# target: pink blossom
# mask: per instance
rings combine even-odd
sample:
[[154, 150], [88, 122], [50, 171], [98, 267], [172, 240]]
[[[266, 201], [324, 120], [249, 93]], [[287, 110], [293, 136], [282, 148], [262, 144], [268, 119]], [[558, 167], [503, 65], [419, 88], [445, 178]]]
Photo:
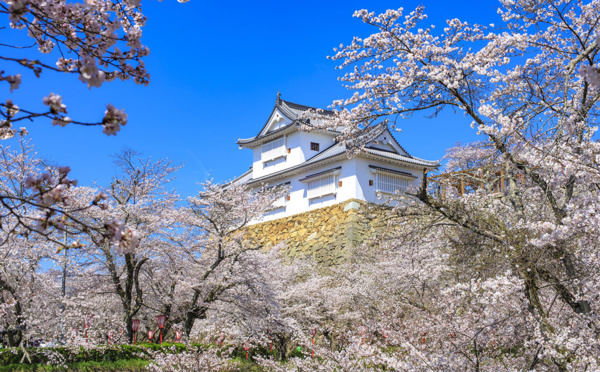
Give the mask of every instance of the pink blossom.
[[66, 107], [67, 106], [62, 103], [62, 97], [59, 95], [52, 93], [49, 94], [49, 95], [43, 98], [43, 104], [49, 106], [50, 108], [51, 113], [56, 114], [61, 113], [65, 113], [67, 112]]
[[14, 75], [6, 77], [6, 81], [10, 83], [10, 91], [12, 94], [13, 90], [14, 90], [18, 89], [21, 83], [21, 74], [18, 74]]
[[108, 104], [105, 112], [105, 116], [103, 120], [103, 133], [110, 135], [115, 135], [120, 129], [121, 125], [127, 125], [127, 114], [124, 113], [124, 109], [119, 110], [115, 108], [112, 104]]

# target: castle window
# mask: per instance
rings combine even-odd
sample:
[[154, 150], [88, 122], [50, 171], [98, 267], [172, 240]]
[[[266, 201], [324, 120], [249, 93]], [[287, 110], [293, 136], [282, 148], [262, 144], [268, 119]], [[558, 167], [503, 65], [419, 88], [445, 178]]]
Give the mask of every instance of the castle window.
[[280, 214], [286, 212], [286, 196], [284, 195], [274, 201], [269, 208], [268, 207], [263, 215], [266, 216], [275, 216]]
[[402, 178], [391, 174], [381, 173], [377, 172], [376, 175], [376, 190], [380, 192], [389, 193], [398, 193], [406, 190], [409, 186], [409, 182], [406, 178]]
[[262, 145], [261, 152], [261, 160], [264, 162], [276, 159], [280, 157], [286, 156], [285, 136], [273, 141], [269, 142]]
[[328, 176], [316, 179], [308, 182], [307, 185], [307, 198], [310, 199], [336, 193], [335, 175], [332, 174]]
[[272, 209], [285, 208], [287, 197], [287, 195], [284, 195], [274, 201], [272, 205]]
[[312, 151], [319, 151], [320, 145], [319, 147], [319, 143], [311, 142], [310, 147]]
[[273, 186], [268, 187], [267, 190], [271, 190], [275, 189], [283, 192], [283, 188], [289, 190], [275, 200], [273, 202], [269, 208], [267, 214], [272, 214], [275, 212], [282, 212], [286, 210], [286, 204], [290, 199], [289, 192], [290, 182], [287, 182]]
[[337, 194], [336, 179], [341, 171], [341, 166], [313, 174], [298, 180], [306, 184], [307, 194], [307, 198], [310, 199], [318, 198], [326, 195]]
[[[417, 178], [409, 172], [398, 170], [384, 168], [377, 166], [369, 165], [370, 170], [375, 176], [375, 180], [374, 182], [377, 192], [389, 193], [391, 194], [400, 193], [406, 191], [410, 185], [411, 181]], [[369, 186], [373, 185], [373, 181], [369, 179]]]

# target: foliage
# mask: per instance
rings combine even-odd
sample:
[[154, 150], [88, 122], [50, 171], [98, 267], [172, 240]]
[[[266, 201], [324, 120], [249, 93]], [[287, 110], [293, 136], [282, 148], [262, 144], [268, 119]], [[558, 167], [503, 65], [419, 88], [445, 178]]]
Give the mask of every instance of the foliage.
[[[49, 73], [75, 75], [89, 87], [100, 87], [105, 81], [133, 79], [138, 84], [149, 84], [149, 75], [145, 68], [143, 58], [148, 55], [149, 49], [141, 44], [142, 28], [146, 20], [139, 1], [73, 2], [62, 0], [51, 3], [40, 1], [16, 0], [2, 0], [0, 4], [0, 13], [6, 17], [10, 28], [16, 30], [25, 30], [40, 53], [39, 59], [23, 56], [29, 46], [20, 44], [10, 37], [0, 45], [0, 59], [8, 66], [0, 72], [0, 82], [11, 93], [20, 87], [22, 80], [30, 78], [39, 78]], [[78, 181], [69, 178], [70, 167], [66, 166], [60, 167], [53, 173], [29, 166], [20, 189], [2, 189], [0, 215], [10, 226], [7, 230], [14, 234], [30, 235], [39, 234], [60, 244], [50, 236], [55, 230], [62, 231], [66, 225], [75, 233], [93, 230], [116, 243], [132, 243], [132, 232], [120, 221], [113, 221], [104, 228], [100, 229], [86, 225], [71, 213], [67, 193]], [[11, 97], [0, 103], [0, 140], [11, 139], [18, 133], [21, 138], [28, 134], [26, 127], [16, 129], [16, 125], [29, 121], [49, 120], [54, 125], [64, 126], [70, 124], [89, 126], [102, 126], [104, 134], [115, 135], [127, 122], [127, 113], [109, 103], [102, 119], [95, 122], [73, 119], [67, 116], [67, 107], [59, 93], [37, 92], [45, 108], [21, 107]], [[102, 195], [91, 196], [84, 209], [94, 209], [101, 206]]]
[[218, 365], [217, 370], [222, 371], [234, 367], [238, 370], [247, 371], [254, 371], [263, 370], [253, 360], [258, 354], [265, 358], [273, 354], [262, 348], [255, 348], [249, 351], [249, 359], [245, 360], [245, 352], [243, 348], [223, 348], [201, 344], [165, 343], [161, 345], [155, 344], [121, 345], [82, 347], [26, 348], [31, 357], [32, 363], [19, 363], [23, 357], [23, 350], [19, 348], [0, 349], [0, 371], [56, 371], [64, 369], [86, 371], [138, 370], [145, 369], [151, 362], [155, 365], [162, 365], [163, 370], [177, 360], [182, 361], [194, 359], [196, 355], [212, 358]]
[[[433, 177], [424, 170], [419, 188], [391, 198], [393, 208], [365, 207], [364, 220], [383, 212], [387, 226], [376, 238], [351, 251], [347, 262], [319, 271], [310, 259], [288, 262], [282, 256], [283, 246], [267, 249], [245, 235], [245, 229], [260, 218], [283, 193], [263, 186], [253, 189], [235, 182], [220, 185], [205, 181], [202, 192], [184, 202], [167, 186], [177, 168], [167, 160], [152, 161], [128, 150], [116, 156], [118, 172], [109, 186], [82, 187], [68, 177], [69, 167], [51, 167], [37, 158], [20, 130], [20, 148], [14, 151], [3, 146], [0, 161], [0, 249], [0, 317], [8, 344], [21, 346], [29, 337], [64, 341], [69, 347], [30, 351], [31, 361], [57, 364], [87, 360], [98, 362], [151, 357], [153, 370], [233, 369], [230, 357], [244, 361], [246, 353], [273, 370], [375, 371], [380, 370], [572, 371], [600, 369], [600, 254], [600, 143], [596, 142], [600, 94], [598, 79], [600, 1], [501, 0], [499, 26], [448, 20], [443, 30], [422, 26], [427, 19], [423, 6], [407, 14], [401, 9], [377, 14], [360, 9], [355, 16], [374, 28], [374, 33], [341, 46], [333, 57], [347, 73], [340, 78], [355, 94], [335, 102], [335, 115], [313, 121], [313, 128], [338, 129], [350, 155], [357, 153], [391, 122], [393, 127], [416, 112], [428, 112], [433, 118], [446, 107], [462, 112], [484, 140], [448, 149], [445, 171]], [[76, 73], [92, 87], [116, 77], [147, 81], [141, 60], [147, 51], [138, 43], [142, 20], [139, 1], [126, 2], [120, 10], [110, 1], [67, 4], [11, 1], [0, 6], [15, 27], [27, 26], [42, 52], [62, 43], [78, 57], [57, 67]], [[224, 348], [146, 345], [90, 347], [86, 344], [132, 342], [132, 319], [141, 320], [137, 341], [147, 341], [158, 314], [166, 315], [165, 339], [180, 331], [186, 339], [221, 344]], [[51, 94], [44, 101], [50, 111], [36, 114], [17, 108], [12, 101], [0, 104], [5, 138], [16, 134], [12, 124], [39, 114], [59, 125], [70, 123], [60, 96]], [[116, 133], [127, 117], [111, 106], [101, 124], [108, 135]], [[0, 353], [3, 364], [22, 362], [25, 349], [14, 348]], [[7, 59], [29, 69], [48, 68], [40, 62]], [[17, 90], [21, 77], [13, 73], [1, 79]], [[76, 26], [93, 27], [93, 32], [56, 33]], [[51, 270], [41, 270], [41, 261], [50, 257], [55, 261]], [[62, 274], [69, 283], [64, 293], [58, 288]], [[126, 43], [127, 53], [113, 49], [117, 43]], [[65, 21], [53, 26], [51, 16]]]
[[38, 364], [43, 364], [52, 363], [54, 359], [58, 358], [64, 363], [97, 362], [106, 362], [135, 359], [147, 358], [151, 352], [173, 352], [177, 353], [192, 349], [206, 349], [206, 346], [199, 344], [192, 344], [188, 345], [179, 343], [172, 344], [166, 343], [161, 344], [143, 344], [129, 345], [125, 344], [105, 346], [75, 346], [44, 348], [10, 348], [0, 349], [0, 364], [5, 365], [21, 363], [23, 357], [24, 349], [31, 357], [31, 363]]
[[358, 153], [385, 125], [399, 126], [414, 113], [423, 112], [433, 117], [446, 107], [463, 113], [483, 138], [480, 143], [457, 146], [447, 152], [447, 171], [433, 177], [423, 170], [421, 186], [398, 198], [384, 238], [371, 243], [371, 249], [361, 251], [335, 276], [341, 293], [348, 293], [348, 318], [360, 325], [372, 344], [381, 342], [381, 333], [389, 333], [387, 341], [401, 347], [405, 353], [384, 356], [379, 348], [352, 355], [323, 353], [331, 371], [365, 358], [374, 361], [360, 367], [363, 371], [381, 363], [391, 369], [426, 370], [598, 370], [600, 352], [598, 314], [600, 280], [598, 259], [600, 147], [596, 139], [600, 93], [597, 80], [600, 1], [500, 1], [498, 24], [482, 25], [452, 18], [441, 28], [425, 24], [427, 17], [422, 6], [407, 14], [402, 8], [378, 14], [362, 9], [354, 15], [375, 30], [372, 34], [341, 46], [332, 59], [340, 62], [339, 69], [349, 70], [340, 78], [353, 93], [349, 98], [334, 102], [335, 116], [316, 121], [315, 127], [339, 129], [350, 154]]
[[138, 372], [147, 371], [148, 361], [144, 360], [133, 359], [131, 360], [121, 360], [110, 362], [83, 362], [68, 364], [61, 366], [38, 364], [31, 365], [27, 364], [16, 364], [0, 366], [0, 372], [36, 371], [51, 372], [63, 371], [84, 372]]

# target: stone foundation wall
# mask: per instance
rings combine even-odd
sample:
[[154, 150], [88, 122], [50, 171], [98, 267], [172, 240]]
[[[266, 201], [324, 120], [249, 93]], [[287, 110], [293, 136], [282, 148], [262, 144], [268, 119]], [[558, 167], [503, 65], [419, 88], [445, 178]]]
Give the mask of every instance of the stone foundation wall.
[[358, 246], [368, 237], [376, 234], [378, 230], [382, 228], [380, 223], [366, 217], [362, 212], [364, 202], [357, 200], [350, 200], [342, 203], [275, 220], [265, 222], [247, 227], [248, 238], [267, 248], [284, 242], [286, 253], [292, 257], [310, 254], [316, 258], [317, 262], [329, 265], [342, 261], [347, 254], [346, 247], [351, 246]]

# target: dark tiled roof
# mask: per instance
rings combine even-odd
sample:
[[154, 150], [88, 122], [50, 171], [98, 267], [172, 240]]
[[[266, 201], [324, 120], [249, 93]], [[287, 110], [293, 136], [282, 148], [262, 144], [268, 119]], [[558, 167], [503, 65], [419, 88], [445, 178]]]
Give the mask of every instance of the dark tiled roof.
[[244, 144], [251, 143], [261, 138], [267, 137], [277, 133], [282, 132], [293, 126], [298, 124], [297, 122], [293, 122], [288, 125], [282, 127], [268, 133], [262, 136], [258, 136], [246, 139], [239, 139], [237, 143], [238, 144]]
[[363, 153], [384, 157], [409, 163], [418, 165], [422, 165], [426, 167], [439, 167], [439, 161], [429, 161], [421, 159], [414, 157], [410, 157], [379, 149], [375, 148], [364, 148]]
[[241, 175], [226, 183], [225, 185], [226, 187], [231, 184], [236, 183], [240, 183], [238, 182], [245, 183], [250, 182], [252, 179], [252, 175], [253, 167], [251, 166], [248, 170]]
[[301, 182], [314, 178], [324, 175], [328, 173], [333, 172], [342, 168], [341, 166], [334, 168], [323, 171], [313, 174], [307, 176], [299, 180]]
[[278, 187], [287, 186], [291, 185], [291, 181], [286, 181], [288, 182], [285, 182], [270, 186], [266, 187], [265, 190], [270, 190]]
[[[393, 154], [397, 154], [397, 152], [392, 150], [379, 148], [374, 146], [365, 146], [365, 149], [378, 150], [378, 151], [387, 152]], [[398, 146], [407, 154], [406, 157], [411, 158], [413, 158], [413, 156], [409, 154], [405, 151], [403, 147], [398, 143]]]
[[[390, 135], [395, 144], [405, 153], [407, 157], [412, 158], [412, 154], [411, 156], [396, 139], [391, 131], [390, 131], [388, 126], [384, 123], [379, 123], [368, 127], [363, 130], [362, 136], [370, 136], [371, 140], [375, 140], [380, 135], [387, 131]], [[391, 152], [388, 150], [378, 149], [378, 150]]]
[[283, 100], [281, 101], [290, 108], [296, 110], [300, 111], [315, 110], [322, 110], [318, 112], [325, 115], [333, 115], [334, 113], [330, 110], [326, 110], [313, 107], [299, 104]]
[[391, 173], [398, 174], [414, 178], [418, 178], [417, 177], [408, 172], [400, 171], [386, 168], [373, 165], [369, 165], [369, 169], [370, 168], [378, 170], [385, 172]]
[[413, 156], [409, 153], [406, 150], [396, 139], [394, 135], [391, 130], [388, 130], [392, 138], [401, 149], [405, 152], [408, 157], [412, 158]]
[[268, 119], [259, 131], [257, 135], [251, 138], [238, 140], [238, 144], [245, 143], [249, 143], [254, 141], [267, 135], [267, 133], [260, 135], [265, 129], [274, 113], [278, 110], [287, 118], [293, 121], [285, 126], [278, 129], [278, 131], [288, 128], [301, 122], [305, 123], [306, 119], [299, 119], [300, 113], [309, 110], [317, 110], [321, 114], [330, 116], [333, 115], [333, 111], [329, 110], [323, 110], [314, 107], [298, 104], [280, 99], [280, 95], [278, 94], [275, 105], [270, 114]]

